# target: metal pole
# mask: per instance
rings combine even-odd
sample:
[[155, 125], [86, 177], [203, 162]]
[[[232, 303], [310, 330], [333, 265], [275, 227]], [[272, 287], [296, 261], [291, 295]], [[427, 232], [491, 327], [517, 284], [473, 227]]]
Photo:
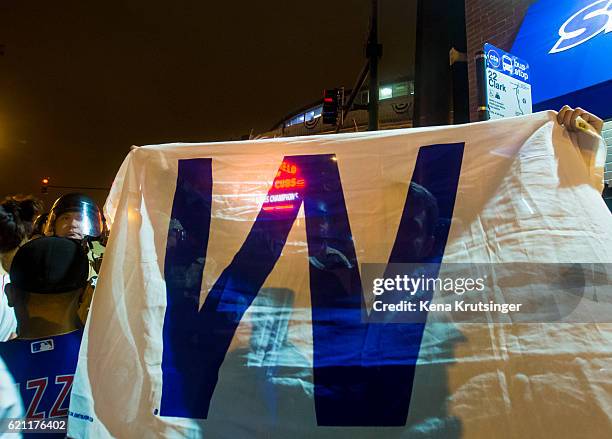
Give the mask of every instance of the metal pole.
[[[344, 116], [351, 111], [354, 107], [353, 106], [354, 101], [358, 93], [362, 87], [367, 77], [369, 69], [369, 64], [370, 63], [366, 62], [355, 84], [352, 89], [351, 93], [345, 106], [343, 102], [343, 114]], [[344, 117], [343, 118], [341, 124], [337, 126], [336, 133], [338, 133], [343, 126], [344, 121]], [[366, 109], [364, 108], [358, 108], [361, 109]]]
[[378, 61], [382, 54], [382, 46], [378, 42], [378, 0], [372, 0], [371, 25], [369, 39], [366, 51], [366, 54], [369, 61], [369, 119], [368, 130], [373, 131], [378, 130], [379, 87], [378, 74]]
[[478, 121], [484, 121], [489, 120], [489, 112], [487, 106], [487, 99], [485, 63], [485, 55], [484, 51], [478, 51], [475, 56], [476, 75], [477, 83], [477, 107]]

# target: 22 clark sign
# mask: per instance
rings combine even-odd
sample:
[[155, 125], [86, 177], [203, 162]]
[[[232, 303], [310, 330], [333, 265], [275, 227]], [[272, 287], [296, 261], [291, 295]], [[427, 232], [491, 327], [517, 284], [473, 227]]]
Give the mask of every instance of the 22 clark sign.
[[[341, 258], [309, 265], [312, 320], [314, 401], [317, 424], [321, 426], [404, 426], [407, 419], [415, 370], [425, 325], [412, 323], [374, 324], [362, 320], [363, 293], [357, 259], [336, 158], [334, 154], [286, 156], [243, 244], [211, 289], [200, 310], [198, 306], [203, 270], [198, 270], [199, 278], [190, 283], [172, 280], [173, 273], [180, 272], [194, 261], [205, 261], [210, 231], [213, 178], [211, 157], [179, 160], [177, 183], [172, 206], [171, 218], [186, 226], [192, 240], [169, 239], [173, 232], [171, 224], [166, 250], [164, 274], [166, 281], [167, 306], [163, 325], [162, 392], [160, 407], [154, 410], [155, 415], [207, 420], [212, 397], [219, 378], [219, 371], [239, 323], [276, 264], [303, 202], [309, 259], [320, 257], [321, 249], [332, 247]], [[438, 263], [442, 260], [452, 218], [465, 143], [426, 145], [420, 148], [388, 263]], [[437, 205], [437, 217], [446, 221], [436, 221], [436, 247], [426, 255], [414, 253], [416, 221], [431, 198]], [[361, 353], [353, 364], [345, 359], [355, 358], [355, 352]], [[289, 190], [292, 196], [278, 196]], [[391, 351], [380, 346], [396, 346]]]
[[602, 33], [606, 34], [612, 31], [612, 0], [598, 0], [580, 10], [567, 19], [558, 31], [560, 38], [549, 53], [553, 54], [562, 52], [580, 45]]

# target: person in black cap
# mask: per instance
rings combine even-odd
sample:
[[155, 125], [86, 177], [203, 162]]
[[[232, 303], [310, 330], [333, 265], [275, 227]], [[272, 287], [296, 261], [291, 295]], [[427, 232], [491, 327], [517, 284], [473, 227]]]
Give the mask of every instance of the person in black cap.
[[87, 285], [89, 264], [84, 250], [78, 242], [66, 238], [46, 237], [33, 240], [22, 246], [14, 257], [10, 271], [10, 282], [6, 288], [9, 305], [14, 307], [18, 323], [17, 328], [18, 338], [35, 338], [52, 336], [66, 333], [80, 329], [82, 325], [77, 312], [84, 289]]
[[[6, 286], [9, 304], [15, 308], [18, 322], [17, 329], [18, 338], [0, 344], [0, 356], [17, 385], [23, 404], [26, 408], [25, 418], [64, 418], [68, 416], [69, 399], [83, 333], [77, 310], [80, 296], [87, 282], [88, 262], [85, 252], [79, 243], [66, 238], [44, 237], [27, 242], [18, 250], [13, 260], [10, 271], [11, 282]], [[65, 438], [65, 433], [54, 433], [44, 435], [49, 438]]]

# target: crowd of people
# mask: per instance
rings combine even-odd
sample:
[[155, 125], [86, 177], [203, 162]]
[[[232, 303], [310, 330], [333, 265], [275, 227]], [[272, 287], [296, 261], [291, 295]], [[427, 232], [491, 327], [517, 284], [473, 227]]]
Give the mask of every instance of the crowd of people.
[[[34, 197], [17, 195], [6, 197], [0, 204], [0, 262], [3, 273], [0, 294], [0, 398], [0, 418], [46, 418], [67, 416], [70, 388], [75, 370], [82, 333], [91, 302], [102, 258], [99, 248], [104, 245], [107, 233], [103, 216], [95, 201], [83, 194], [74, 193], [60, 196], [47, 213], [43, 213], [43, 203]], [[20, 383], [20, 396], [15, 390], [14, 382]]]
[[[48, 212], [43, 212], [43, 203], [34, 197], [17, 195], [6, 197], [0, 204], [0, 359], [0, 420], [8, 418], [50, 418], [67, 416], [70, 390], [77, 363], [80, 342], [94, 292], [108, 230], [100, 209], [93, 200], [84, 194], [73, 193], [59, 197]], [[569, 131], [584, 130], [579, 124], [586, 122], [588, 128], [600, 133], [603, 125], [602, 120], [581, 109], [575, 109], [565, 106], [558, 114], [557, 121]]]

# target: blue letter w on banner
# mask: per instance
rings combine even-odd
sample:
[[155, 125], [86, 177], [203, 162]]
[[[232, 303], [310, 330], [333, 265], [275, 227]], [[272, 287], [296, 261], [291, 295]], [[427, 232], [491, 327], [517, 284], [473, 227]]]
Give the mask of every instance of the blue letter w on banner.
[[[213, 286], [200, 311], [198, 305], [210, 224], [212, 189], [211, 159], [183, 160], [179, 162], [179, 172], [169, 231], [165, 265], [168, 302], [163, 331], [164, 346], [162, 364], [163, 384], [160, 415], [193, 418], [207, 418], [211, 399], [218, 380], [218, 373], [240, 320], [255, 298], [277, 261], [300, 207], [304, 203], [309, 257], [314, 353], [315, 407], [318, 425], [345, 426], [389, 426], [406, 424], [415, 366], [424, 327], [422, 323], [381, 325], [362, 321], [363, 294], [357, 260], [337, 164], [333, 155], [305, 155], [285, 158], [253, 226], [241, 248]], [[440, 262], [444, 251], [454, 206], [463, 152], [463, 144], [444, 144], [421, 147], [418, 156], [389, 263]], [[405, 344], [400, 361], [391, 358], [380, 348], [396, 340]]]

